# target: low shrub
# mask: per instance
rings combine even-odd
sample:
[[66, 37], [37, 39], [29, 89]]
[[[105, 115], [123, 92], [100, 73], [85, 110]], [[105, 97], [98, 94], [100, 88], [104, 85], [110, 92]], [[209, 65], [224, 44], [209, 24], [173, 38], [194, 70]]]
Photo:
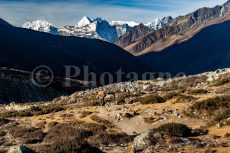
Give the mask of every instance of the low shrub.
[[94, 121], [103, 125], [107, 127], [108, 128], [115, 128], [115, 125], [110, 122], [107, 120], [101, 118], [95, 115], [92, 115], [90, 118]]
[[213, 111], [217, 110], [221, 108], [229, 108], [230, 106], [230, 96], [228, 95], [224, 96], [222, 96], [211, 98], [209, 98], [205, 100], [195, 103], [192, 107], [192, 109], [199, 110], [206, 110], [211, 112], [212, 111]]
[[26, 110], [17, 111], [13, 111], [5, 112], [0, 114], [0, 118], [4, 118], [19, 117], [26, 117], [38, 115], [42, 115], [51, 113], [58, 112], [64, 110], [64, 107], [62, 105], [58, 105], [50, 104], [52, 105], [44, 106], [35, 106], [30, 108]]
[[167, 93], [167, 94], [163, 96], [163, 99], [166, 101], [174, 98], [178, 96], [179, 94], [175, 92], [171, 92]]
[[134, 136], [130, 136], [125, 133], [109, 133], [104, 131], [100, 133], [99, 133], [96, 135], [90, 138], [89, 141], [93, 144], [98, 146], [102, 144], [104, 145], [115, 144], [119, 145], [123, 144], [127, 144], [131, 142], [134, 138]]
[[0, 129], [0, 137], [2, 137], [6, 135], [6, 132], [5, 131], [1, 131]]
[[226, 77], [228, 78], [223, 78], [215, 81], [214, 84], [214, 86], [220, 86], [225, 84], [230, 83], [230, 77]]
[[46, 134], [44, 133], [39, 129], [32, 127], [31, 127], [17, 126], [18, 127], [13, 127], [9, 129], [9, 133], [11, 134], [13, 138], [15, 138], [19, 139], [19, 142], [23, 144], [33, 144], [42, 142], [44, 137], [45, 137]]
[[214, 119], [214, 121], [218, 121], [217, 122], [221, 121], [230, 117], [230, 109], [225, 110], [222, 114], [217, 115]]
[[93, 132], [93, 134], [96, 134], [106, 130], [108, 128], [104, 125], [95, 123], [87, 123], [86, 125], [86, 123], [82, 125], [86, 130]]
[[225, 133], [224, 137], [226, 138], [230, 138], [230, 133]]
[[56, 142], [40, 151], [42, 153], [103, 153], [97, 148], [92, 146], [88, 143], [85, 141], [81, 139], [75, 138], [77, 139], [71, 140], [65, 140]]
[[161, 97], [162, 96], [157, 95], [148, 95], [150, 96], [141, 97], [137, 99], [141, 104], [149, 104], [162, 103], [166, 101]]
[[0, 126], [2, 126], [9, 123], [10, 121], [6, 119], [2, 118], [0, 118]]
[[83, 117], [86, 117], [92, 114], [94, 112], [88, 111], [82, 111], [81, 113]]
[[84, 139], [90, 136], [92, 136], [93, 133], [90, 131], [80, 128], [74, 128], [73, 126], [66, 124], [56, 124], [48, 130], [46, 137], [43, 139], [47, 142], [56, 142], [58, 137], [58, 140], [73, 140], [77, 138], [82, 139]]
[[93, 95], [93, 96], [86, 97], [81, 99], [81, 102], [90, 102], [97, 101], [98, 100], [96, 96], [97, 95]]
[[188, 93], [193, 95], [206, 94], [208, 93], [208, 91], [204, 89], [195, 89], [188, 92]]
[[183, 103], [190, 102], [196, 99], [197, 98], [195, 98], [192, 96], [181, 95], [179, 96], [178, 97], [175, 101], [174, 103]]
[[152, 132], [158, 132], [166, 134], [170, 136], [172, 136], [187, 137], [192, 136], [192, 129], [183, 124], [173, 123], [169, 123], [162, 125], [156, 129], [153, 129]]

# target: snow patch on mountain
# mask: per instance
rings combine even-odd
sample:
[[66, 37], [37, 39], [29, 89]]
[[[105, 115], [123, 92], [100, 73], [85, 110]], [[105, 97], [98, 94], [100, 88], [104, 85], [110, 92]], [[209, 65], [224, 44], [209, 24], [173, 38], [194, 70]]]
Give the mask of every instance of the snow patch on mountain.
[[110, 25], [115, 26], [122, 26], [127, 24], [129, 27], [133, 27], [138, 25], [140, 24], [133, 21], [112, 21], [111, 20]]

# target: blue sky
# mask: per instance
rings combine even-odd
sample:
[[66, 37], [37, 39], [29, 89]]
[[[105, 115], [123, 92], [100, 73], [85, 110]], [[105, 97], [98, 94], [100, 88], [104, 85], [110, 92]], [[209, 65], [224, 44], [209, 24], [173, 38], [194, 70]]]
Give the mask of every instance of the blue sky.
[[46, 20], [50, 22], [54, 25], [59, 27], [65, 25], [74, 25], [80, 20], [82, 16], [88, 16], [93, 18], [97, 17], [101, 17], [110, 21], [113, 20], [130, 20], [145, 23], [153, 21], [156, 18], [161, 18], [165, 16], [171, 16], [175, 17], [179, 15], [183, 15], [191, 12], [201, 7], [212, 7], [216, 5], [221, 5], [228, 0], [0, 0], [0, 17], [15, 25], [21, 26], [24, 22], [39, 19]]

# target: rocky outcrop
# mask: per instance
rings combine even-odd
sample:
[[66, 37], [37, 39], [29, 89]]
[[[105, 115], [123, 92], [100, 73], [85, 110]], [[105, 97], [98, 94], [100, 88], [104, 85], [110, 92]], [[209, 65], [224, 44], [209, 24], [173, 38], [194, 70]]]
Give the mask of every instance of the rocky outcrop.
[[150, 33], [152, 30], [148, 27], [142, 24], [138, 26], [136, 26], [130, 31], [124, 35], [119, 38], [119, 39], [115, 41], [115, 44], [123, 48], [133, 43], [136, 43], [134, 42], [138, 40], [137, 39], [142, 37]]

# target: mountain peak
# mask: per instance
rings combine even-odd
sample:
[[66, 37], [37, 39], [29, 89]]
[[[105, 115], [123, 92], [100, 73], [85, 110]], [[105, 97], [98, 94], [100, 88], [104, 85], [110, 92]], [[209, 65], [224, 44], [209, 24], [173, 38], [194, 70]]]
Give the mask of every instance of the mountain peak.
[[94, 20], [86, 16], [83, 16], [85, 17], [81, 17], [83, 18], [78, 22], [76, 26], [81, 27], [82, 27], [91, 23], [95, 21]]
[[36, 21], [26, 22], [24, 23], [22, 27], [28, 29], [34, 30], [42, 32], [45, 32], [57, 35], [58, 33], [58, 29], [55, 27], [50, 23], [46, 21], [42, 20], [34, 20]]
[[26, 22], [23, 24], [24, 29], [25, 28], [33, 28], [35, 30], [39, 30], [39, 28], [43, 27], [44, 28], [52, 26], [52, 24], [46, 21], [42, 20], [34, 20], [36, 21]]

